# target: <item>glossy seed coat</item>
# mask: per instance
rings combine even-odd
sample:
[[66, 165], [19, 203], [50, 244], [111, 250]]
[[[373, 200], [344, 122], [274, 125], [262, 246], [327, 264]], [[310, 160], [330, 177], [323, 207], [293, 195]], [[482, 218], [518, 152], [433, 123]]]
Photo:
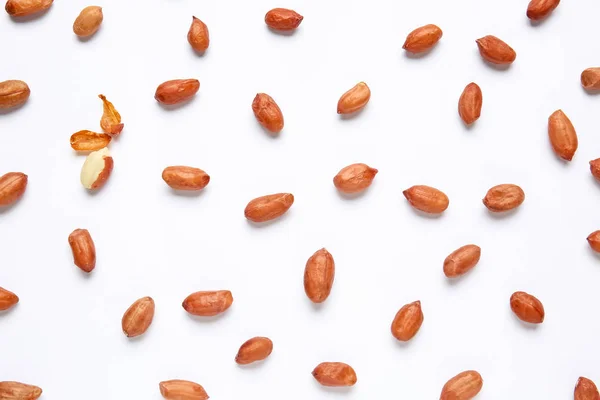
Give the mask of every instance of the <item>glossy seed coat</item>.
[[405, 305], [397, 312], [391, 326], [392, 335], [399, 341], [407, 341], [413, 338], [419, 330], [423, 322], [424, 318], [420, 301], [416, 301]]
[[429, 25], [422, 26], [410, 32], [405, 41], [402, 48], [411, 53], [418, 53], [430, 50], [441, 38], [443, 34], [442, 30], [437, 26], [433, 24], [427, 24]]
[[357, 382], [357, 377], [353, 368], [347, 364], [339, 362], [323, 362], [314, 369], [312, 373], [313, 377], [323, 386], [335, 387], [352, 386]]
[[334, 178], [333, 182], [336, 188], [343, 193], [352, 194], [362, 192], [370, 186], [378, 171], [377, 169], [369, 167], [368, 165], [362, 163], [358, 163], [347, 166], [340, 170]]
[[403, 194], [410, 204], [413, 207], [426, 213], [437, 214], [444, 212], [449, 207], [449, 198], [442, 192], [435, 188], [423, 185], [416, 185], [402, 192]]
[[510, 307], [517, 317], [523, 321], [534, 324], [539, 324], [543, 322], [545, 318], [545, 311], [541, 302], [535, 297], [525, 292], [514, 292], [510, 299]]
[[271, 353], [273, 349], [273, 342], [269, 338], [263, 337], [255, 337], [242, 344], [235, 358], [236, 364], [245, 365], [266, 359]]
[[469, 400], [473, 398], [481, 391], [483, 384], [483, 380], [481, 376], [477, 371], [470, 370], [462, 372], [449, 380], [444, 386], [440, 396], [440, 400]]
[[443, 268], [444, 274], [449, 278], [454, 278], [463, 275], [476, 266], [480, 259], [481, 253], [481, 248], [478, 246], [473, 244], [469, 244], [459, 248], [446, 257], [444, 261]]

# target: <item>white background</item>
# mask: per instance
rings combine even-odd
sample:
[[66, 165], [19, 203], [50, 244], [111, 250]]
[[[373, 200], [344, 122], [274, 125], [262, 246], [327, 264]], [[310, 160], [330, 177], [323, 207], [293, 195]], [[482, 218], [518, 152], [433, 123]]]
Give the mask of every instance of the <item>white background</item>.
[[[41, 386], [47, 400], [160, 399], [159, 381], [178, 378], [200, 382], [213, 399], [436, 399], [447, 379], [466, 369], [478, 369], [485, 382], [478, 399], [570, 399], [578, 376], [600, 381], [600, 295], [600, 260], [588, 247], [585, 236], [600, 227], [600, 186], [590, 175], [587, 161], [600, 157], [599, 98], [582, 90], [578, 78], [584, 68], [600, 65], [600, 2], [593, 0], [564, 1], [547, 21], [533, 26], [525, 16], [528, 0], [326, 1], [237, 1], [163, 0], [131, 1], [103, 0], [104, 22], [96, 36], [84, 43], [72, 33], [72, 23], [87, 1], [56, 1], [47, 14], [22, 23], [0, 15], [0, 79], [22, 79], [31, 86], [31, 96], [25, 107], [0, 115], [0, 174], [17, 170], [29, 174], [27, 193], [17, 205], [0, 212], [0, 285], [17, 293], [22, 301], [11, 311], [0, 315], [0, 380], [16, 380]], [[106, 94], [123, 116], [124, 132], [110, 146], [115, 166], [108, 184], [95, 196], [86, 192], [78, 181], [84, 158], [69, 147], [69, 135], [81, 129], [98, 130], [102, 107], [98, 94]], [[322, 246], [333, 254], [337, 271], [331, 297], [320, 307], [313, 306], [303, 292], [303, 272], [306, 260]], [[276, 222], [259, 228], [246, 222], [242, 212], [250, 199], [275, 192], [292, 192], [297, 200], [288, 213]], [[571, 163], [562, 162], [552, 153], [547, 136], [547, 116], [561, 107], [577, 129], [580, 147]], [[190, 318], [180, 304], [191, 291], [231, 289], [235, 302], [223, 316], [207, 320]], [[339, 168], [360, 161], [380, 170], [368, 192], [352, 200], [338, 195], [331, 181]], [[198, 197], [174, 194], [160, 178], [168, 165], [189, 165], [204, 169], [212, 177], [209, 185]], [[428, 184], [446, 192], [451, 205], [441, 218], [427, 218], [412, 211], [401, 192], [414, 184]], [[526, 201], [516, 213], [502, 217], [490, 215], [480, 201], [491, 186], [513, 182], [525, 189]], [[192, 102], [173, 110], [163, 109], [153, 98], [157, 84], [176, 78], [199, 78], [202, 87]], [[121, 331], [121, 317], [132, 302], [146, 295], [156, 299], [156, 316], [147, 334], [129, 341]], [[309, 373], [321, 361], [343, 361], [355, 367], [359, 381], [352, 389], [334, 390], [320, 387]], [[283, 111], [286, 126], [277, 138], [266, 135], [255, 120], [250, 106], [257, 91], [271, 94]], [[76, 228], [88, 228], [97, 244], [97, 268], [88, 277], [74, 266], [66, 237]], [[415, 339], [400, 345], [389, 332], [392, 319], [402, 305], [419, 299], [426, 319]], [[472, 272], [451, 284], [443, 275], [442, 262], [451, 251], [470, 242], [482, 246], [482, 259]], [[488, 34], [497, 35], [516, 49], [517, 60], [508, 70], [497, 70], [482, 62], [474, 40]], [[407, 57], [401, 47], [408, 32], [429, 22], [439, 25], [445, 33], [434, 51], [421, 58]], [[510, 311], [509, 296], [518, 289], [536, 295], [546, 307], [546, 322], [534, 328], [523, 325]], [[369, 83], [373, 97], [364, 111], [350, 120], [336, 115], [337, 98], [360, 80]], [[473, 80], [481, 86], [484, 98], [482, 116], [470, 130], [463, 126], [456, 105], [464, 86]], [[243, 341], [258, 335], [273, 339], [274, 353], [263, 363], [242, 369], [233, 359]], [[295, 35], [274, 34], [264, 25], [264, 14], [273, 7], [291, 7], [306, 17]], [[192, 51], [185, 37], [194, 14], [210, 27], [210, 48], [201, 58]]]

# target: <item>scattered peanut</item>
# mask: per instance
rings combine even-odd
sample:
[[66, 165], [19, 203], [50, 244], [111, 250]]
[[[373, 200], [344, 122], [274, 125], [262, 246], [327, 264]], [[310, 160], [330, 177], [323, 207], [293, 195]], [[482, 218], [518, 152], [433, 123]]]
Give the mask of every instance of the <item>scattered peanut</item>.
[[87, 130], [82, 130], [73, 134], [70, 139], [70, 145], [74, 150], [83, 152], [90, 151], [95, 151], [99, 150], [108, 146], [112, 139], [110, 135], [104, 134], [100, 134]]
[[0, 207], [4, 206], [8, 206], [13, 204], [22, 197], [26, 189], [28, 181], [28, 177], [26, 174], [18, 172], [10, 172], [0, 177]]
[[136, 337], [145, 333], [151, 324], [154, 316], [155, 308], [154, 300], [150, 297], [144, 297], [137, 300], [127, 309], [122, 318], [122, 330], [127, 337]]
[[487, 61], [494, 64], [504, 65], [513, 63], [516, 58], [516, 52], [507, 44], [495, 36], [489, 35], [476, 40], [481, 56]]
[[362, 192], [370, 186], [375, 176], [378, 172], [378, 170], [362, 163], [356, 163], [348, 166], [339, 171], [333, 180], [335, 187], [341, 192], [350, 194]]
[[413, 338], [419, 330], [423, 322], [424, 318], [420, 301], [416, 301], [409, 304], [404, 305], [396, 314], [391, 326], [392, 335], [399, 341], [407, 341]]
[[333, 257], [327, 250], [323, 248], [315, 252], [308, 260], [305, 267], [304, 276], [304, 285], [305, 293], [312, 302], [317, 303], [321, 303], [325, 301], [330, 294], [334, 280], [335, 274], [335, 263]]
[[484, 205], [492, 212], [502, 212], [511, 210], [516, 208], [524, 202], [525, 196], [524, 192], [519, 186], [512, 184], [502, 184], [493, 187], [489, 190], [483, 200]]
[[6, 12], [11, 16], [16, 17], [22, 17], [31, 15], [45, 10], [49, 8], [52, 4], [54, 0], [8, 0], [5, 7]]
[[517, 317], [523, 321], [534, 324], [539, 324], [543, 322], [545, 317], [545, 312], [542, 303], [535, 297], [525, 292], [514, 292], [510, 299], [510, 307]]
[[412, 31], [407, 37], [403, 46], [403, 49], [412, 53], [418, 53], [430, 50], [441, 38], [443, 34], [442, 30], [437, 26], [433, 24], [428, 24]]
[[482, 106], [482, 92], [480, 88], [477, 84], [472, 82], [466, 86], [461, 95], [459, 100], [458, 111], [461, 118], [465, 124], [469, 125], [475, 122], [480, 117]]
[[112, 103], [106, 99], [104, 95], [101, 94], [97, 96], [103, 101], [103, 114], [101, 118], [100, 124], [103, 131], [108, 134], [115, 135], [120, 134], [124, 127], [124, 125], [121, 121], [121, 116]]
[[272, 133], [278, 133], [284, 128], [284, 119], [281, 110], [271, 96], [263, 93], [258, 93], [253, 100], [252, 107], [253, 112], [258, 122], [268, 131]]
[[445, 275], [449, 278], [454, 278], [464, 274], [476, 266], [480, 259], [481, 251], [480, 247], [472, 244], [469, 244], [461, 247], [448, 255], [444, 261], [443, 270]]
[[269, 338], [263, 337], [255, 337], [242, 344], [235, 358], [237, 364], [244, 365], [263, 360], [267, 358], [271, 353], [273, 349], [273, 343]]
[[9, 309], [11, 308], [19, 302], [19, 299], [17, 295], [12, 292], [0, 287], [0, 311], [4, 311]]
[[337, 109], [337, 114], [349, 114], [354, 113], [364, 108], [370, 99], [371, 93], [370, 89], [365, 82], [360, 82], [349, 90], [343, 94], [340, 98], [338, 102]]
[[178, 190], [187, 190], [189, 191], [200, 190], [206, 187], [210, 181], [210, 176], [204, 171], [198, 168], [183, 166], [171, 166], [164, 169], [162, 175], [162, 179], [172, 188]]
[[481, 391], [483, 384], [483, 380], [481, 376], [477, 371], [470, 370], [462, 372], [449, 380], [444, 386], [441, 393], [440, 400], [469, 400], [473, 398]]
[[82, 185], [87, 189], [95, 190], [101, 188], [109, 178], [113, 168], [113, 159], [110, 155], [108, 148], [103, 148], [103, 149], [90, 153], [87, 157], [82, 167], [80, 178]]
[[9, 80], [0, 82], [0, 109], [6, 109], [16, 107], [21, 105], [26, 102], [30, 95], [30, 89], [26, 83], [22, 81], [18, 80]]
[[531, 0], [528, 6], [526, 14], [528, 18], [534, 21], [542, 20], [548, 16], [559, 4], [561, 0]]
[[89, 6], [84, 8], [76, 19], [73, 25], [73, 31], [77, 36], [82, 37], [88, 37], [96, 33], [100, 27], [103, 20], [103, 15], [102, 8], [98, 6]]
[[571, 161], [578, 147], [578, 138], [575, 129], [570, 120], [564, 113], [562, 110], [557, 110], [548, 118], [548, 131], [550, 142], [555, 153], [561, 158], [566, 161]]
[[233, 301], [232, 293], [227, 290], [219, 290], [217, 291], [201, 291], [190, 294], [182, 303], [183, 308], [190, 314], [198, 316], [214, 316], [225, 312], [231, 305]]
[[193, 17], [192, 23], [188, 32], [187, 39], [192, 48], [196, 51], [201, 53], [207, 50], [209, 46], [210, 42], [209, 33], [208, 28], [204, 22], [194, 16]]
[[339, 362], [323, 362], [314, 369], [312, 373], [313, 377], [322, 385], [331, 387], [352, 386], [357, 382], [357, 377], [353, 368], [347, 364]]
[[72, 251], [75, 265], [89, 274], [96, 266], [96, 251], [94, 243], [88, 230], [84, 229], [75, 229], [69, 236], [68, 241]]
[[42, 393], [42, 389], [36, 386], [26, 384], [18, 382], [10, 381], [2, 381], [0, 384], [0, 399], [5, 400], [35, 400], [39, 398]]
[[279, 217], [285, 213], [290, 208], [294, 202], [294, 196], [289, 193], [278, 193], [259, 197], [249, 202], [245, 209], [244, 214], [247, 219], [254, 222], [265, 222]]
[[164, 82], [157, 87], [155, 94], [155, 99], [160, 103], [167, 105], [175, 105], [186, 101], [192, 98], [198, 91], [200, 87], [200, 82], [196, 79], [177, 79]]
[[207, 400], [210, 398], [202, 386], [194, 382], [182, 380], [171, 380], [160, 382], [159, 387], [162, 396], [167, 400]]
[[299, 26], [303, 19], [303, 16], [292, 10], [283, 8], [274, 8], [268, 12], [265, 16], [265, 23], [272, 29], [284, 31], [290, 31], [295, 29]]
[[416, 185], [402, 192], [411, 205], [415, 208], [426, 213], [437, 214], [444, 212], [449, 207], [449, 198], [442, 192], [435, 188], [423, 185]]

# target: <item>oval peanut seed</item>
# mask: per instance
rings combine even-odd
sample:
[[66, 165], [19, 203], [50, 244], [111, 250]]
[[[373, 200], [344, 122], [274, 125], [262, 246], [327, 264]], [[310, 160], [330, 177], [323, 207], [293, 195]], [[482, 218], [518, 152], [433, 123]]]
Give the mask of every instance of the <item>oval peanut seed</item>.
[[440, 400], [469, 400], [473, 398], [481, 391], [483, 384], [483, 380], [481, 376], [477, 371], [469, 370], [460, 373], [449, 380], [444, 386], [441, 393]]
[[103, 15], [102, 8], [98, 6], [88, 6], [81, 11], [79, 15], [74, 22], [73, 27], [73, 32], [79, 37], [88, 37], [96, 33], [100, 27], [103, 20]]
[[535, 297], [525, 292], [514, 292], [510, 299], [510, 307], [516, 316], [523, 321], [534, 324], [539, 324], [543, 322], [545, 317], [545, 312], [542, 303]]
[[516, 208], [524, 202], [525, 196], [524, 191], [519, 186], [512, 184], [500, 184], [489, 189], [483, 200], [484, 205], [492, 212], [505, 212]]
[[186, 166], [171, 166], [164, 169], [162, 175], [162, 179], [172, 188], [178, 190], [187, 190], [189, 191], [200, 190], [206, 187], [210, 181], [210, 176], [204, 171], [198, 168]]
[[548, 134], [553, 149], [557, 156], [566, 161], [571, 161], [578, 147], [578, 138], [574, 127], [570, 120], [562, 110], [557, 110], [548, 118]]
[[175, 105], [186, 101], [192, 98], [198, 91], [200, 87], [200, 82], [196, 79], [177, 79], [173, 80], [167, 81], [158, 86], [155, 93], [155, 98], [159, 103], [167, 105]]
[[91, 190], [100, 189], [106, 183], [112, 172], [114, 164], [113, 159], [110, 155], [108, 148], [104, 148], [93, 152], [88, 155], [82, 167], [80, 178], [81, 183], [86, 189]]
[[429, 24], [418, 28], [409, 33], [402, 48], [412, 53], [418, 53], [430, 50], [441, 38], [443, 34], [442, 30], [437, 26], [433, 24]]
[[22, 17], [31, 15], [45, 10], [49, 8], [52, 4], [54, 0], [8, 0], [5, 6], [5, 10], [10, 16], [17, 17]]
[[269, 28], [277, 30], [286, 31], [290, 31], [296, 29], [300, 24], [303, 20], [303, 16], [299, 14], [293, 10], [282, 8], [274, 8], [266, 13], [265, 18], [265, 22]]
[[444, 261], [443, 268], [444, 274], [449, 278], [454, 278], [464, 274], [476, 266], [480, 259], [481, 251], [480, 247], [474, 244], [470, 244], [461, 247], [448, 255]]
[[321, 385], [331, 387], [353, 386], [357, 381], [357, 377], [353, 368], [347, 364], [339, 362], [323, 362], [316, 367], [312, 372], [313, 376]]
[[590, 234], [587, 238], [588, 243], [591, 248], [596, 252], [600, 252], [600, 230], [597, 230]]
[[370, 89], [365, 82], [360, 82], [352, 88], [343, 94], [340, 98], [338, 102], [337, 109], [337, 114], [349, 114], [354, 113], [360, 110], [366, 106], [370, 99], [371, 93]]
[[458, 109], [459, 115], [465, 124], [469, 125], [475, 122], [480, 117], [482, 106], [482, 92], [480, 88], [477, 84], [472, 82], [465, 87], [459, 99]]
[[96, 252], [95, 245], [88, 230], [84, 229], [76, 229], [68, 236], [68, 242], [71, 248], [75, 265], [85, 272], [89, 273], [96, 267]]
[[27, 84], [23, 81], [19, 80], [9, 80], [0, 82], [0, 109], [6, 109], [16, 107], [21, 105], [26, 102], [30, 95], [30, 89]]
[[235, 358], [236, 364], [245, 365], [266, 359], [271, 353], [273, 349], [273, 342], [269, 338], [263, 337], [255, 337], [242, 344]]
[[489, 35], [476, 40], [481, 56], [487, 61], [494, 64], [505, 65], [510, 64], [516, 60], [516, 53], [508, 44], [496, 37], [491, 35]]
[[552, 13], [553, 10], [556, 9], [560, 2], [560, 0], [531, 0], [528, 6], [526, 14], [528, 18], [534, 21], [542, 20]]
[[0, 399], [7, 400], [35, 400], [39, 398], [42, 393], [42, 389], [36, 386], [13, 381], [2, 381], [0, 384]]
[[592, 67], [594, 68], [589, 68], [585, 70], [581, 73], [581, 83], [583, 87], [587, 90], [593, 91], [596, 90], [600, 90], [600, 67]]
[[122, 330], [127, 337], [136, 337], [145, 333], [151, 324], [155, 313], [155, 305], [154, 300], [150, 297], [144, 297], [137, 300], [127, 309], [122, 318]]
[[370, 186], [375, 176], [378, 172], [378, 170], [362, 163], [358, 163], [347, 166], [340, 170], [333, 180], [335, 187], [339, 190], [344, 193], [350, 194], [362, 192]]
[[9, 309], [11, 308], [19, 302], [19, 297], [15, 294], [12, 292], [1, 287], [0, 288], [0, 311], [4, 311]]
[[294, 204], [294, 196], [289, 193], [278, 193], [259, 197], [250, 201], [244, 210], [244, 214], [247, 219], [254, 222], [264, 222], [272, 220], [281, 216]]
[[252, 109], [256, 119], [266, 130], [272, 133], [278, 133], [284, 128], [284, 119], [280, 108], [270, 95], [262, 93], [258, 93], [255, 97], [252, 104]]
[[219, 290], [217, 291], [201, 291], [190, 294], [182, 303], [183, 308], [190, 314], [198, 316], [214, 316], [225, 312], [231, 305], [233, 301], [232, 293], [228, 290]]
[[323, 248], [315, 252], [308, 260], [305, 267], [304, 276], [304, 288], [307, 296], [313, 303], [321, 303], [325, 301], [330, 294], [334, 280], [335, 274], [335, 263], [333, 257], [327, 250]]
[[600, 394], [594, 382], [587, 378], [583, 377], [579, 377], [574, 390], [574, 400], [600, 400]]
[[22, 197], [26, 189], [28, 181], [28, 177], [26, 174], [18, 172], [10, 172], [0, 177], [0, 207], [12, 205], [13, 204]]
[[196, 51], [201, 53], [207, 50], [210, 44], [210, 40], [208, 28], [204, 22], [194, 16], [193, 15], [193, 20], [187, 35], [187, 39], [192, 48]]
[[435, 188], [423, 185], [416, 185], [402, 192], [403, 194], [410, 204], [413, 207], [426, 213], [437, 214], [444, 212], [449, 207], [449, 198], [442, 192]]
[[416, 301], [405, 305], [397, 312], [391, 326], [392, 335], [399, 341], [407, 341], [413, 338], [419, 330], [423, 322], [424, 318], [420, 301]]

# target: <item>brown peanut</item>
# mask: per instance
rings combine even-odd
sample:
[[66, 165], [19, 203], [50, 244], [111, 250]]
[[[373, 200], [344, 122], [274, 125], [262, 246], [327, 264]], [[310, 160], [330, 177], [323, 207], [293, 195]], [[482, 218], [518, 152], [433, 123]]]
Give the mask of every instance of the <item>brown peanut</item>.
[[277, 193], [256, 198], [250, 201], [244, 210], [244, 214], [247, 219], [254, 222], [264, 222], [272, 220], [281, 216], [294, 204], [294, 196], [289, 193]]
[[476, 266], [480, 259], [481, 253], [481, 247], [471, 244], [469, 244], [461, 247], [448, 255], [444, 261], [443, 270], [445, 275], [449, 278], [454, 278], [464, 274]]
[[31, 15], [40, 12], [49, 8], [52, 4], [54, 0], [8, 0], [5, 7], [6, 12], [11, 16], [16, 17], [22, 17]]
[[84, 8], [74, 22], [73, 27], [73, 32], [79, 37], [88, 37], [96, 33], [100, 27], [103, 20], [103, 15], [102, 8], [98, 6], [89, 6]]
[[256, 119], [266, 130], [272, 133], [278, 133], [284, 128], [284, 119], [280, 108], [270, 95], [262, 93], [258, 93], [255, 97], [252, 104], [252, 109]]
[[517, 317], [523, 321], [534, 324], [539, 324], [543, 322], [545, 317], [545, 312], [542, 303], [535, 297], [525, 292], [514, 292], [510, 299], [510, 307]]
[[405, 305], [397, 312], [391, 326], [392, 335], [399, 341], [407, 341], [413, 338], [419, 330], [423, 322], [424, 318], [420, 301], [416, 301]]
[[145, 333], [151, 324], [155, 313], [155, 305], [154, 300], [150, 297], [144, 297], [137, 300], [127, 309], [122, 318], [122, 329], [127, 337], [136, 337]]
[[72, 251], [75, 265], [85, 272], [89, 273], [96, 267], [96, 251], [94, 243], [88, 230], [84, 229], [75, 229], [69, 236], [68, 241]]
[[476, 40], [481, 56], [487, 61], [494, 64], [505, 65], [510, 64], [516, 60], [516, 52], [507, 44], [495, 36], [489, 35]]
[[465, 124], [469, 125], [475, 122], [481, 116], [482, 102], [482, 92], [480, 88], [477, 84], [472, 82], [466, 86], [461, 95], [459, 100], [458, 111], [461, 118]]
[[484, 205], [492, 212], [505, 212], [516, 208], [524, 202], [525, 196], [524, 191], [519, 186], [512, 184], [502, 184], [493, 187], [489, 190], [483, 200]]
[[0, 82], [0, 109], [6, 109], [16, 107], [21, 105], [26, 102], [30, 95], [30, 89], [26, 83], [22, 81], [18, 80], [9, 80]]
[[4, 206], [8, 206], [13, 204], [22, 197], [26, 189], [28, 181], [28, 177], [26, 174], [18, 172], [10, 172], [0, 177], [0, 207]]
[[295, 29], [299, 26], [304, 17], [293, 10], [282, 8], [274, 8], [266, 13], [265, 18], [265, 24], [272, 29], [284, 31], [290, 31]]
[[441, 38], [443, 34], [442, 30], [437, 26], [433, 24], [429, 24], [418, 28], [409, 33], [402, 48], [412, 53], [418, 53], [430, 50]]
[[594, 68], [589, 68], [585, 70], [581, 74], [581, 83], [584, 88], [591, 91], [600, 90], [600, 67], [592, 67]]
[[600, 394], [594, 382], [587, 378], [583, 377], [579, 377], [574, 390], [574, 400], [600, 400]]
[[4, 381], [0, 383], [0, 399], [5, 400], [35, 400], [39, 398], [42, 393], [42, 389], [36, 386], [12, 381]]
[[190, 294], [182, 303], [183, 308], [190, 314], [198, 316], [214, 316], [225, 312], [231, 305], [233, 301], [232, 293], [228, 290], [219, 290], [217, 291], [201, 291]]
[[437, 214], [444, 212], [449, 207], [449, 198], [442, 192], [435, 188], [423, 185], [417, 185], [403, 191], [403, 194], [410, 204], [415, 208], [426, 213]]
[[192, 48], [196, 51], [201, 53], [207, 50], [210, 44], [210, 40], [208, 28], [206, 24], [202, 21], [194, 16], [193, 15], [193, 20], [187, 35], [187, 39]]
[[200, 82], [196, 79], [177, 79], [164, 82], [157, 87], [155, 94], [155, 98], [159, 103], [167, 105], [173, 105], [181, 103], [190, 99], [197, 93], [200, 87]]
[[440, 400], [469, 400], [476, 396], [481, 391], [483, 384], [483, 380], [481, 376], [477, 371], [470, 370], [462, 372], [449, 380], [444, 386], [441, 393]]
[[312, 372], [313, 376], [321, 385], [331, 387], [353, 386], [357, 381], [357, 377], [353, 368], [347, 364], [339, 362], [323, 362], [316, 367]]
[[164, 169], [162, 175], [162, 179], [172, 188], [178, 190], [186, 190], [190, 191], [195, 190], [200, 190], [207, 186], [210, 181], [210, 176], [204, 171], [198, 168], [183, 166], [171, 166]]
[[552, 13], [553, 10], [556, 9], [560, 2], [560, 0], [531, 0], [528, 6], [526, 14], [528, 18], [534, 21], [542, 20]]
[[304, 288], [307, 296], [313, 303], [321, 303], [325, 301], [330, 294], [334, 280], [335, 274], [335, 263], [333, 257], [327, 250], [323, 248], [315, 252], [308, 260], [305, 267], [304, 276]]
[[566, 161], [571, 161], [578, 147], [578, 138], [574, 127], [570, 120], [562, 110], [557, 110], [548, 118], [548, 131], [550, 142], [555, 153], [561, 158]]
[[342, 192], [350, 194], [362, 192], [370, 186], [375, 176], [378, 172], [378, 170], [362, 163], [358, 163], [347, 166], [340, 170], [333, 180], [335, 187]]
[[9, 309], [11, 308], [19, 302], [19, 299], [17, 295], [12, 292], [1, 287], [0, 288], [0, 311], [4, 311]]
[[269, 338], [263, 337], [255, 337], [242, 344], [235, 358], [236, 364], [245, 365], [266, 359], [271, 353], [273, 349], [273, 342]]
[[596, 252], [600, 252], [600, 230], [597, 230], [590, 234], [587, 238], [588, 243], [591, 248]]
[[360, 82], [352, 88], [343, 94], [340, 98], [337, 105], [337, 114], [349, 114], [354, 113], [364, 108], [370, 99], [371, 93], [370, 89], [365, 82]]

